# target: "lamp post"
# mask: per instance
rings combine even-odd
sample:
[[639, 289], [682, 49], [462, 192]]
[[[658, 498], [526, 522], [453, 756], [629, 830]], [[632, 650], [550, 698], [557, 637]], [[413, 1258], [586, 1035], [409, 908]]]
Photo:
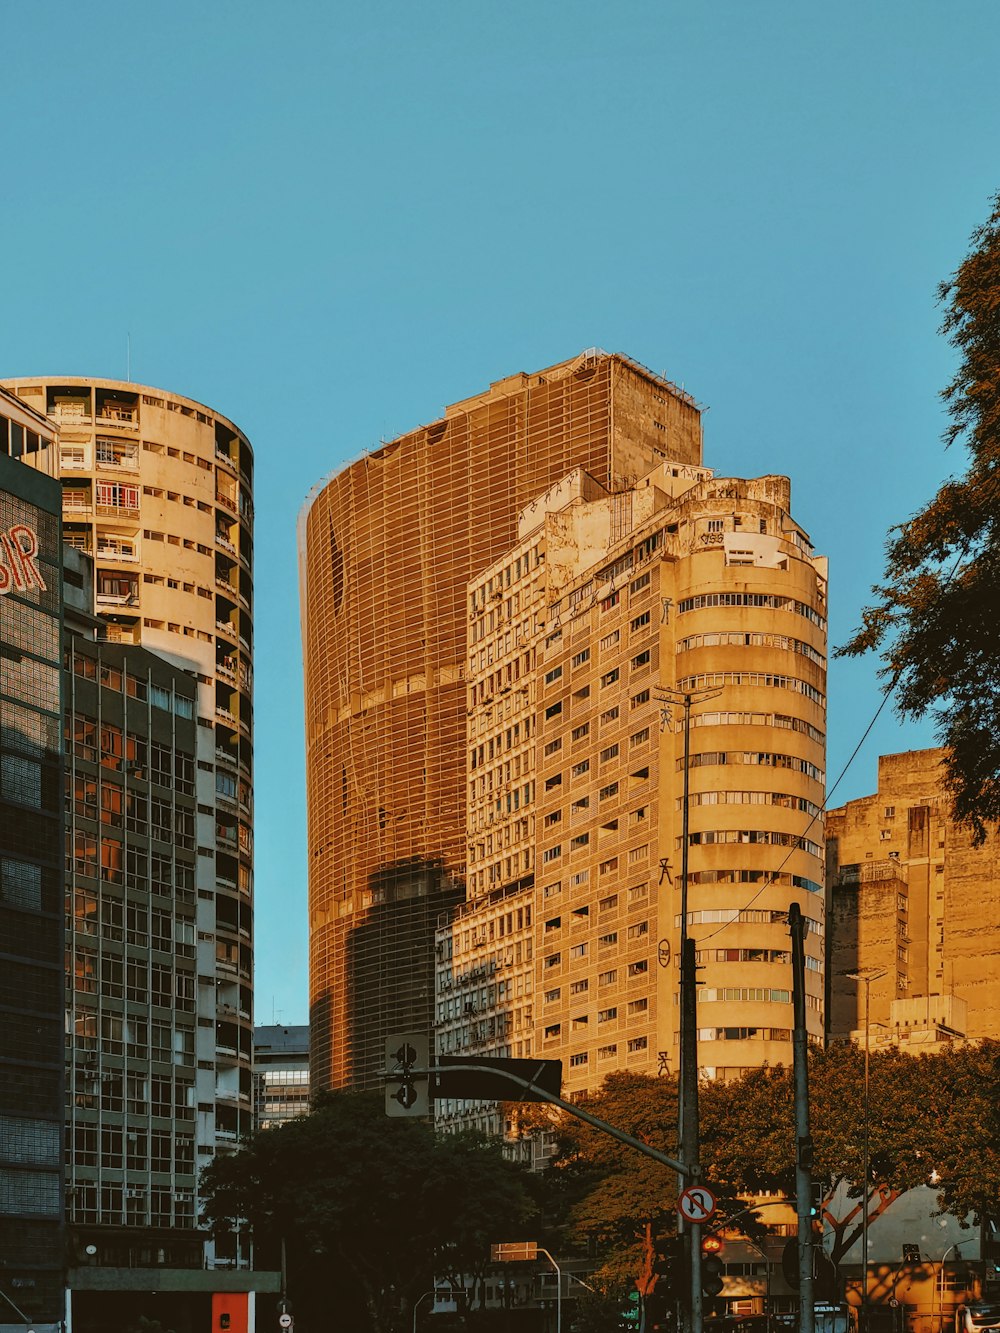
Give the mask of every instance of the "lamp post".
[[872, 981], [880, 979], [887, 974], [887, 968], [869, 967], [844, 974], [849, 978], [863, 983], [865, 988], [863, 1111], [863, 1159], [862, 1266], [860, 1322], [862, 1333], [867, 1333], [868, 1321], [867, 1316], [869, 1276], [868, 1271], [868, 1245], [870, 1172], [870, 985]]
[[433, 1289], [420, 1295], [414, 1303], [413, 1308], [413, 1324], [412, 1322], [413, 1333], [416, 1333], [417, 1327], [417, 1319], [418, 1309], [421, 1303], [429, 1297], [434, 1297], [437, 1292]]
[[944, 1327], [944, 1268], [945, 1262], [952, 1251], [958, 1251], [964, 1240], [959, 1240], [948, 1247], [939, 1262], [937, 1275], [932, 1296], [932, 1328], [934, 1323], [934, 1298], [936, 1298], [939, 1333], [943, 1333]]
[[542, 1247], [538, 1245], [537, 1253], [544, 1255], [550, 1262], [557, 1276], [557, 1304], [556, 1333], [561, 1333], [562, 1325], [562, 1271], [550, 1253]]

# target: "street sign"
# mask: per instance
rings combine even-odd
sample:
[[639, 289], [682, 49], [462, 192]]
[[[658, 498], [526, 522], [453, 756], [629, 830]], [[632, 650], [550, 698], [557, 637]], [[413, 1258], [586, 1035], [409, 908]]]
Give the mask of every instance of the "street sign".
[[562, 1062], [557, 1060], [521, 1059], [494, 1057], [458, 1057], [443, 1055], [438, 1058], [438, 1066], [431, 1075], [431, 1095], [442, 1098], [517, 1101], [522, 1102], [547, 1100], [507, 1079], [504, 1074], [512, 1074], [555, 1096], [561, 1096]]
[[500, 1243], [491, 1245], [491, 1258], [493, 1262], [519, 1262], [534, 1261], [537, 1257], [538, 1247], [536, 1242], [518, 1242], [514, 1243]]
[[428, 1116], [431, 1112], [428, 1077], [429, 1043], [427, 1034], [411, 1034], [392, 1035], [387, 1038], [385, 1050], [386, 1070], [385, 1109], [387, 1116]]
[[705, 1223], [715, 1214], [717, 1201], [712, 1191], [704, 1185], [695, 1185], [687, 1188], [679, 1195], [677, 1203], [678, 1210], [683, 1218], [692, 1223]]
[[293, 1318], [290, 1314], [284, 1313], [279, 1316], [279, 1326], [283, 1329], [288, 1329], [292, 1328]]

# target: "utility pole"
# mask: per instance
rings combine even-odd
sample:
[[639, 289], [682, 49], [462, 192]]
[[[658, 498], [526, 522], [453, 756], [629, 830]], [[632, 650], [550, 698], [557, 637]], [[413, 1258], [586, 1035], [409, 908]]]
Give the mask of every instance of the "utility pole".
[[[717, 696], [721, 690], [683, 691], [661, 686], [657, 693], [665, 702], [680, 703], [683, 709], [683, 769], [680, 892], [680, 1031], [678, 1085], [678, 1156], [682, 1165], [678, 1183], [679, 1190], [699, 1183], [701, 1174], [698, 1096], [697, 1023], [697, 978], [696, 945], [688, 931], [690, 768], [691, 706]], [[687, 1275], [690, 1283], [687, 1301], [680, 1301], [680, 1333], [703, 1333], [703, 1309], [701, 1271], [700, 1224], [679, 1219], [677, 1232], [684, 1237]]]
[[860, 1333], [867, 1333], [869, 1321], [868, 1300], [869, 1273], [868, 1268], [868, 1242], [870, 1187], [870, 985], [873, 980], [878, 980], [886, 975], [886, 969], [871, 967], [857, 971], [844, 973], [848, 978], [863, 982], [865, 989], [863, 1112], [863, 1176], [862, 1199], [863, 1203], [862, 1224], [862, 1270], [860, 1300]]
[[806, 1019], [804, 934], [805, 922], [799, 903], [794, 902], [789, 906], [788, 918], [792, 945], [794, 1110], [796, 1141], [796, 1196], [800, 1314], [799, 1321], [800, 1333], [814, 1333], [815, 1320], [813, 1286], [812, 1182], [811, 1177], [813, 1146], [810, 1131], [808, 1093], [808, 1047]]

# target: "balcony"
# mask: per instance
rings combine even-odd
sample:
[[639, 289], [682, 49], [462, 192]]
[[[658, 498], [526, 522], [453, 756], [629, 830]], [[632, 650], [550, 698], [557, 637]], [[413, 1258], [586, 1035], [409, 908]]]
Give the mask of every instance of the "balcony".
[[96, 425], [101, 426], [107, 426], [118, 429], [138, 430], [137, 413], [135, 409], [123, 407], [111, 407], [106, 405], [96, 418]]
[[115, 593], [98, 591], [96, 595], [96, 602], [98, 606], [116, 606], [138, 609], [139, 603], [138, 588], [127, 593]]
[[215, 537], [216, 545], [221, 548], [234, 555], [237, 555], [237, 550], [234, 544], [223, 534], [216, 532]]
[[239, 511], [235, 499], [221, 493], [217, 493], [216, 497], [216, 503], [221, 505], [235, 514]]
[[134, 551], [127, 551], [117, 547], [104, 545], [97, 547], [96, 558], [116, 562], [139, 563], [139, 555]]

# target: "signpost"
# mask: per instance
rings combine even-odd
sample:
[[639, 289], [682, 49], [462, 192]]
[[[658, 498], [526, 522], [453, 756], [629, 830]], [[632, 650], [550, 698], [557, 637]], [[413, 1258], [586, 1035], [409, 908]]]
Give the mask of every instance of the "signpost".
[[700, 1224], [707, 1222], [716, 1213], [717, 1201], [712, 1191], [706, 1186], [700, 1184], [684, 1189], [679, 1196], [677, 1203], [678, 1211], [687, 1222]]
[[508, 1243], [499, 1243], [491, 1245], [491, 1258], [493, 1262], [528, 1262], [537, 1260], [538, 1248], [537, 1242], [510, 1242]]

